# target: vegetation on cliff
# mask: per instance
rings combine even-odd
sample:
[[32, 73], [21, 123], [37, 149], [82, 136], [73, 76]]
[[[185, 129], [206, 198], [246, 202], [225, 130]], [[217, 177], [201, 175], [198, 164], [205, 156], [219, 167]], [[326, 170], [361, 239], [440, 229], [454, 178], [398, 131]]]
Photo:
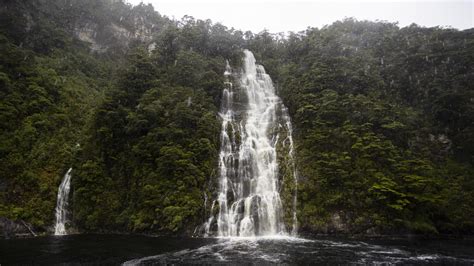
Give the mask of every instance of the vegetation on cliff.
[[[474, 31], [411, 26], [403, 28], [391, 23], [344, 20], [319, 29], [313, 28], [283, 37], [265, 31], [257, 34], [229, 29], [222, 25], [188, 17], [175, 21], [162, 16], [149, 5], [130, 6], [119, 1], [38, 0], [29, 2], [7, 1], [0, 9], [0, 216], [15, 220], [21, 219], [44, 231], [53, 223], [57, 188], [66, 169], [73, 167], [71, 223], [81, 231], [124, 231], [174, 234], [191, 232], [205, 220], [205, 198], [211, 198], [216, 186], [217, 160], [220, 124], [217, 114], [224, 79], [223, 74], [226, 58], [237, 69], [241, 63], [241, 48], [250, 48], [272, 77], [293, 121], [299, 182], [298, 217], [302, 230], [313, 232], [343, 231], [349, 233], [385, 232], [472, 233], [474, 229], [474, 94], [473, 89]], [[282, 179], [288, 180], [291, 169], [285, 166]], [[282, 195], [284, 201], [291, 201], [291, 195]]]
[[[474, 107], [472, 86], [473, 80], [474, 31], [470, 30], [460, 32], [454, 29], [424, 28], [413, 25], [401, 29], [394, 24], [386, 23], [360, 22], [348, 19], [320, 29], [309, 29], [303, 33], [292, 34], [282, 42], [271, 41], [272, 35], [264, 35], [254, 48], [278, 84], [280, 94], [287, 105], [294, 122], [300, 183], [299, 217], [304, 230], [321, 232], [340, 231], [348, 233], [387, 232], [411, 232], [434, 233], [472, 232], [474, 217], [470, 210], [474, 205], [474, 156]], [[269, 47], [261, 43], [273, 43]]]

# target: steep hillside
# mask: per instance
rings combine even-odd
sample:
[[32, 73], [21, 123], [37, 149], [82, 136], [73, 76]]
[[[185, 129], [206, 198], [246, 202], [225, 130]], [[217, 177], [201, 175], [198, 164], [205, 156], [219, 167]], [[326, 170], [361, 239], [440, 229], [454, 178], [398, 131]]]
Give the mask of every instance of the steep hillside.
[[2, 6], [1, 51], [2, 102], [1, 189], [2, 204], [0, 216], [28, 222], [38, 231], [49, 231], [53, 222], [57, 188], [66, 169], [73, 166], [71, 225], [82, 231], [124, 231], [173, 232], [193, 229], [203, 216], [203, 192], [212, 190], [215, 171], [218, 128], [217, 109], [219, 105], [225, 58], [239, 62], [239, 44], [242, 35], [220, 25], [187, 17], [178, 22], [162, 17], [149, 6], [141, 5], [133, 7], [120, 1], [8, 1]]
[[279, 83], [280, 93], [289, 108], [295, 127], [300, 185], [299, 216], [304, 230], [311, 232], [375, 233], [400, 233], [404, 232], [435, 233], [473, 232], [474, 182], [474, 105], [473, 76], [474, 34], [472, 30], [460, 31], [452, 29], [424, 28], [414, 25], [404, 28], [388, 23], [359, 22], [349, 19], [320, 29], [309, 29], [303, 33], [290, 35], [284, 42], [272, 42], [273, 36], [264, 33], [251, 45]]
[[[229, 60], [236, 72], [240, 70], [243, 48], [251, 50], [273, 79], [293, 122], [298, 178], [298, 216], [301, 232], [363, 234], [386, 233], [472, 233], [474, 229], [474, 91], [474, 31], [411, 26], [403, 28], [391, 23], [344, 20], [319, 29], [313, 28], [284, 37], [264, 31], [260, 33], [243, 32], [187, 16], [177, 21], [162, 16], [149, 5], [132, 6], [121, 1], [103, 0], [99, 1], [55, 0], [20, 1], [4, 0], [0, 8], [0, 217], [28, 223], [38, 232], [51, 232], [58, 187], [66, 170], [72, 167], [72, 186], [69, 228], [81, 232], [131, 232], [190, 235], [207, 219], [212, 197], [216, 197], [220, 120], [218, 114], [224, 81], [225, 60]], [[280, 154], [280, 180], [287, 180], [292, 173], [283, 162], [288, 159]], [[293, 187], [282, 187], [283, 206], [291, 206]], [[287, 209], [284, 216], [288, 223], [291, 215]]]

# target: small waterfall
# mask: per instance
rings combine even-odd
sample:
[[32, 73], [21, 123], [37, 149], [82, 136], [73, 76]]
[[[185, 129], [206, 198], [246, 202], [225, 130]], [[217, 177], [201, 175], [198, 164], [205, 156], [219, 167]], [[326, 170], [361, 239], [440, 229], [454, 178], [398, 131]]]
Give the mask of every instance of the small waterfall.
[[291, 235], [296, 236], [297, 236], [298, 229], [297, 210], [297, 195], [298, 183], [296, 167], [294, 152], [294, 147], [293, 136], [292, 138], [293, 131], [291, 121], [286, 108], [285, 107], [284, 117], [286, 117], [285, 119], [288, 132], [287, 139], [289, 143], [289, 160], [292, 173], [294, 180], [293, 204], [292, 224], [292, 228]]
[[55, 235], [68, 235], [66, 230], [65, 225], [67, 221], [67, 213], [68, 201], [70, 189], [71, 174], [72, 168], [70, 168], [64, 176], [59, 188], [58, 193], [57, 199], [56, 212]]
[[[222, 100], [220, 115], [222, 119], [221, 144], [219, 159], [219, 182], [217, 204], [219, 210], [216, 218], [217, 226], [217, 235], [222, 237], [239, 236], [283, 235], [287, 233], [286, 227], [283, 221], [283, 205], [280, 197], [281, 183], [279, 179], [279, 167], [277, 157], [277, 147], [282, 129], [286, 131], [286, 138], [284, 142], [289, 142], [289, 152], [288, 156], [293, 169], [295, 169], [293, 159], [293, 145], [291, 124], [286, 108], [276, 94], [271, 78], [265, 71], [263, 66], [256, 64], [253, 54], [245, 49], [244, 67], [239, 77], [239, 85], [236, 90], [231, 81], [231, 77], [235, 76], [228, 62], [224, 74], [226, 79]], [[210, 225], [215, 219], [211, 210], [211, 216], [205, 225], [205, 235], [209, 235]], [[297, 228], [296, 213], [294, 210], [292, 232], [296, 233]], [[293, 209], [296, 209], [296, 193], [294, 193]], [[293, 170], [294, 182], [296, 182], [296, 170]]]

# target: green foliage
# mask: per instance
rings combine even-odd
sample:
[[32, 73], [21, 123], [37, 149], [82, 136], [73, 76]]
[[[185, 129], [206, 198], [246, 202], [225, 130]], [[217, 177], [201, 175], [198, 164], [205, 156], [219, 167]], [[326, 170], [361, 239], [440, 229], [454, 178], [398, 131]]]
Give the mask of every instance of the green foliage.
[[412, 26], [400, 29], [395, 24], [363, 22], [348, 19], [320, 29], [309, 28], [305, 33], [293, 34], [283, 41], [264, 32], [249, 41], [280, 88], [280, 94], [288, 107], [294, 123], [298, 168], [300, 180], [299, 217], [303, 230], [327, 232], [334, 222], [334, 215], [342, 215], [343, 231], [355, 233], [374, 229], [379, 232], [396, 232], [411, 231], [420, 233], [457, 232], [472, 232], [472, 212], [458, 210], [473, 207], [470, 195], [474, 192], [472, 185], [472, 155], [471, 148], [472, 104], [469, 87], [473, 77], [465, 71], [473, 70], [466, 58], [471, 58], [473, 36], [471, 31], [459, 32], [455, 30]]
[[[327, 232], [338, 216], [345, 232], [358, 233], [373, 229], [384, 232], [451, 233], [474, 232], [474, 184], [474, 107], [472, 99], [474, 40], [472, 31], [411, 26], [400, 29], [396, 24], [347, 19], [319, 29], [313, 28], [286, 37], [264, 31], [258, 34], [229, 29], [222, 25], [186, 16], [178, 22], [162, 16], [149, 5], [132, 6], [121, 1], [40, 0], [36, 1], [7, 1], [0, 12], [0, 216], [24, 220], [43, 230], [52, 224], [57, 188], [66, 169], [73, 165], [72, 194], [72, 223], [81, 231], [125, 231], [170, 234], [191, 233], [204, 219], [204, 195], [212, 195], [216, 176], [220, 126], [217, 114], [220, 101], [226, 58], [237, 70], [241, 63], [241, 48], [248, 47], [271, 75], [293, 121], [299, 185], [298, 217], [302, 230]], [[293, 188], [291, 164], [280, 165], [285, 221], [290, 224]], [[288, 151], [283, 145], [279, 149], [279, 162], [288, 162]], [[136, 34], [136, 39], [125, 38], [123, 32]]]
[[[43, 227], [51, 224], [55, 202], [55, 196], [59, 182], [66, 169], [65, 162], [70, 162], [81, 137], [80, 133], [87, 120], [91, 108], [96, 104], [98, 92], [95, 87], [97, 82], [89, 80], [86, 75], [78, 71], [82, 76], [64, 70], [65, 66], [72, 68], [72, 62], [64, 62], [62, 58], [63, 54], [56, 54], [46, 57], [35, 54], [12, 43], [4, 36], [0, 34], [0, 77], [2, 85], [2, 96], [0, 102], [0, 114], [2, 126], [0, 132], [0, 168], [3, 186], [0, 194], [1, 200], [7, 209], [12, 209], [4, 215], [13, 219], [23, 219], [30, 222], [35, 226]], [[84, 55], [69, 55], [76, 58]]]
[[[212, 98], [212, 90], [208, 90], [202, 73], [212, 73], [217, 76], [214, 70], [220, 71], [223, 67], [223, 62], [213, 58], [208, 58], [190, 51], [177, 51], [177, 62], [170, 65], [159, 64], [162, 59], [159, 51], [150, 55], [146, 51], [138, 49], [130, 54], [129, 65], [114, 89], [110, 92], [105, 101], [95, 112], [94, 121], [90, 127], [88, 143], [81, 152], [77, 167], [78, 171], [73, 182], [75, 189], [74, 202], [81, 202], [74, 205], [74, 213], [84, 213], [84, 216], [76, 216], [76, 222], [81, 228], [94, 231], [103, 228], [118, 230], [167, 233], [190, 232], [202, 219], [203, 189], [213, 176], [217, 157], [219, 124], [216, 118], [217, 109]], [[114, 191], [112, 196], [103, 191]], [[93, 161], [95, 168], [88, 168]], [[110, 208], [110, 203], [117, 208]], [[105, 215], [107, 221], [101, 219]]]

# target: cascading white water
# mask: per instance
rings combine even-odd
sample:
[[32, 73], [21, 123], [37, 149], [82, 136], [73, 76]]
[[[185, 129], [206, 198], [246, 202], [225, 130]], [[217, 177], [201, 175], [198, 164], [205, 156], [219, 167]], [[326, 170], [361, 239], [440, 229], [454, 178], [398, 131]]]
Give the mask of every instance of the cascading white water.
[[70, 187], [71, 175], [72, 168], [70, 168], [64, 176], [59, 188], [58, 192], [56, 210], [55, 235], [66, 235], [67, 233], [65, 226], [67, 219], [67, 210]]
[[[286, 228], [283, 221], [282, 203], [280, 195], [279, 167], [277, 157], [277, 147], [281, 128], [286, 127], [287, 140], [289, 140], [291, 161], [293, 157], [293, 142], [291, 134], [291, 124], [286, 109], [276, 94], [270, 76], [266, 74], [263, 66], [256, 64], [254, 56], [250, 51], [244, 50], [245, 56], [243, 70], [240, 76], [238, 91], [234, 88], [231, 82], [232, 70], [228, 63], [224, 74], [227, 78], [224, 88], [220, 115], [222, 119], [221, 144], [219, 160], [219, 185], [217, 201], [219, 210], [217, 217], [217, 235], [225, 237], [230, 236], [252, 236], [286, 234]], [[210, 225], [214, 219], [211, 207], [211, 215], [205, 225], [206, 235], [209, 235]], [[293, 231], [296, 231], [296, 214], [294, 212]], [[294, 201], [292, 208], [296, 208], [296, 193]]]

